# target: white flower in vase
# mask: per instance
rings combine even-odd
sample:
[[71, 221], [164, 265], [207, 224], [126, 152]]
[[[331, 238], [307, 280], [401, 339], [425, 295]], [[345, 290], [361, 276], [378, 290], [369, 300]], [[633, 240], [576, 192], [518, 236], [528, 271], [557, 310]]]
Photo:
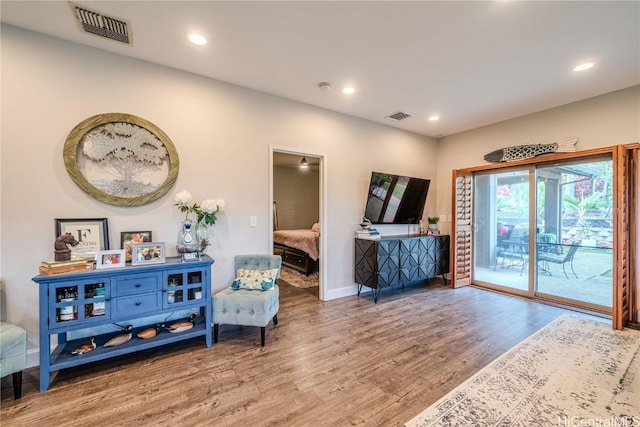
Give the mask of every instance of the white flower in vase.
[[200, 204], [201, 209], [206, 213], [209, 214], [216, 212], [218, 209], [218, 205], [216, 200], [210, 199], [205, 199], [207, 200], [203, 200]]
[[[217, 214], [225, 207], [224, 200], [206, 199], [202, 200], [199, 204], [192, 201], [192, 194], [188, 191], [184, 190], [177, 193], [174, 198], [175, 204], [182, 213], [186, 213], [178, 240], [177, 251], [182, 254], [197, 251], [199, 255], [204, 253], [209, 244], [208, 232], [207, 228], [215, 224], [217, 220]], [[192, 222], [188, 215], [193, 214], [197, 217], [193, 222], [195, 237], [192, 233], [191, 226]]]
[[187, 205], [191, 202], [192, 198], [192, 196], [190, 192], [185, 190], [180, 192], [175, 195], [175, 202], [177, 206]]

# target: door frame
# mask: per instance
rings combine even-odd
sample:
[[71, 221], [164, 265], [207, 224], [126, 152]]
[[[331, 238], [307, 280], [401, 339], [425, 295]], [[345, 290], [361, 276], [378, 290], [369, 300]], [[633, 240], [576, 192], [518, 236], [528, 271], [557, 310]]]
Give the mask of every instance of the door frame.
[[327, 291], [325, 283], [326, 272], [328, 271], [326, 251], [327, 245], [327, 232], [328, 228], [327, 213], [327, 175], [326, 171], [327, 167], [327, 158], [326, 154], [309, 150], [275, 145], [269, 145], [269, 212], [271, 212], [269, 216], [269, 247], [273, 249], [273, 236], [274, 216], [273, 212], [274, 194], [273, 171], [274, 165], [273, 158], [275, 153], [290, 154], [319, 159], [319, 221], [321, 225], [321, 232], [319, 238], [319, 299], [323, 301], [327, 300]]
[[[543, 163], [550, 163], [556, 161], [596, 158], [606, 155], [612, 156], [614, 161], [614, 193], [618, 196], [613, 199], [614, 210], [614, 272], [619, 268], [625, 270], [625, 274], [614, 274], [613, 291], [612, 323], [613, 329], [622, 329], [627, 322], [637, 321], [635, 302], [636, 295], [639, 291], [635, 268], [637, 257], [635, 243], [637, 236], [637, 218], [639, 209], [635, 194], [627, 190], [637, 188], [636, 176], [638, 172], [637, 155], [640, 143], [629, 144], [598, 148], [575, 152], [554, 154], [499, 164], [492, 164], [456, 170], [451, 171], [454, 182], [453, 188], [452, 209], [455, 214], [458, 209], [457, 198], [460, 194], [460, 189], [456, 187], [456, 178], [472, 175], [478, 171], [499, 170], [508, 167]], [[469, 284], [468, 276], [472, 276], [472, 257], [464, 255], [466, 248], [453, 242], [451, 247], [453, 278], [452, 287]], [[623, 151], [632, 152], [633, 161], [624, 169], [621, 163]], [[456, 283], [455, 271], [465, 271], [465, 275], [461, 277], [462, 283]], [[622, 238], [623, 229], [631, 235], [629, 239]], [[626, 208], [624, 212], [619, 208], [623, 200]], [[629, 180], [629, 185], [625, 184], [624, 180]], [[629, 177], [630, 172], [635, 175]], [[454, 219], [454, 232], [456, 224]]]

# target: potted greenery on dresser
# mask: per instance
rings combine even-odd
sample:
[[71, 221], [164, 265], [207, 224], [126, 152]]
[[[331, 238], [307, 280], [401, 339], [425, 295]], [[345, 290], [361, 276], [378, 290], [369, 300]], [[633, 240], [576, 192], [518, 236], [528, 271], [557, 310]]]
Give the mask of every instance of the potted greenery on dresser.
[[429, 217], [427, 218], [428, 224], [428, 228], [427, 233], [430, 234], [440, 234], [439, 230], [437, 225], [440, 219], [439, 217]]

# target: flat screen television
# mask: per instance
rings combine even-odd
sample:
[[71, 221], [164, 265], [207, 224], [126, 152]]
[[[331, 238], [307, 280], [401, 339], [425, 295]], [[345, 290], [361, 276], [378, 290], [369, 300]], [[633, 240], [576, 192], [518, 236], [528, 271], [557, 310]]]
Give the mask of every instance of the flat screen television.
[[423, 212], [430, 183], [430, 180], [377, 172], [372, 172], [364, 215], [374, 224], [417, 224], [422, 218]]

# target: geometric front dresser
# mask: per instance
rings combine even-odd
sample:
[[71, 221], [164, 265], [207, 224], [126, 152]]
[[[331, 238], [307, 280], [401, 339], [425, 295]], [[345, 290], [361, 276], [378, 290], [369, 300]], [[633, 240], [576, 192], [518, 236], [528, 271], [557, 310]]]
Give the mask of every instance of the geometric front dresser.
[[405, 236], [386, 236], [379, 239], [355, 239], [355, 281], [358, 285], [358, 296], [363, 286], [371, 288], [374, 300], [376, 303], [382, 288], [397, 285], [403, 285], [410, 282], [423, 281], [441, 275], [446, 282], [444, 275], [449, 272], [449, 246], [450, 240], [448, 235], [409, 235]]

